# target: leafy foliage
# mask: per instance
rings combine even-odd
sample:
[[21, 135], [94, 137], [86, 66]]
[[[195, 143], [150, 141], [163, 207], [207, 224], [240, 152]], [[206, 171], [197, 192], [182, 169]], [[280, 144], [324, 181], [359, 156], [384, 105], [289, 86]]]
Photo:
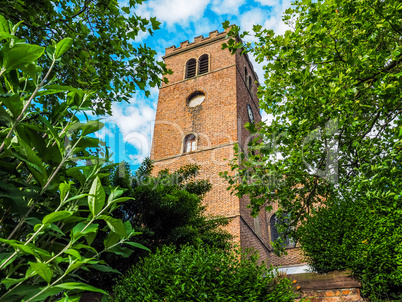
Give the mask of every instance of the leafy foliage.
[[[274, 117], [271, 124], [249, 125], [250, 130], [255, 139], [247, 146], [237, 149], [237, 156], [232, 162], [232, 169], [237, 171], [235, 176], [224, 174], [234, 192], [240, 196], [248, 194], [255, 214], [264, 205], [268, 211], [272, 209], [272, 203], [278, 202], [283, 211], [289, 214], [288, 226], [283, 229], [284, 234], [300, 240], [319, 272], [349, 266], [366, 284], [365, 291], [369, 292], [372, 285], [392, 292], [395, 285], [399, 286], [399, 277], [393, 273], [388, 277], [383, 277], [392, 271], [388, 266], [397, 264], [391, 258], [400, 259], [399, 237], [393, 235], [399, 229], [391, 224], [398, 219], [401, 194], [398, 190], [401, 179], [399, 173], [400, 168], [400, 137], [402, 105], [402, 92], [400, 88], [402, 72], [402, 6], [400, 1], [304, 0], [294, 2], [292, 7], [287, 10], [282, 18], [292, 29], [281, 35], [277, 35], [271, 30], [264, 29], [259, 24], [253, 27], [256, 43], [244, 43], [234, 39], [222, 46], [234, 52], [241, 47], [243, 52], [255, 55], [257, 61], [264, 64], [264, 83], [259, 89], [260, 107]], [[229, 34], [236, 38], [240, 28], [232, 27]], [[328, 252], [335, 259], [331, 263], [323, 258]], [[387, 218], [377, 212], [388, 208]], [[382, 235], [397, 246], [391, 248]], [[361, 226], [365, 220], [371, 222], [370, 226]], [[360, 243], [366, 239], [371, 243], [367, 246]], [[332, 218], [340, 229], [331, 226]], [[375, 261], [384, 265], [375, 267]], [[305, 224], [307, 229], [296, 227]], [[350, 225], [350, 230], [340, 224]], [[318, 223], [316, 232], [313, 221]], [[366, 258], [375, 255], [376, 260]], [[377, 259], [381, 252], [383, 260]], [[360, 255], [361, 261], [354, 263]], [[240, 152], [247, 149], [253, 152]], [[249, 33], [242, 33], [241, 38]]]
[[[107, 176], [99, 173], [105, 163], [92, 153], [102, 151], [100, 141], [90, 135], [103, 126], [99, 121], [80, 122], [75, 114], [91, 104], [93, 95], [88, 91], [58, 84], [48, 78], [61, 56], [67, 52], [72, 43], [71, 38], [66, 38], [46, 48], [28, 43], [16, 36], [17, 27], [0, 15], [0, 50], [2, 61], [0, 72], [0, 215], [0, 301], [51, 301], [62, 297], [62, 301], [79, 300], [81, 291], [104, 291], [84, 283], [77, 275], [77, 271], [90, 269], [103, 271], [112, 269], [99, 259], [100, 254], [107, 252], [127, 256], [133, 251], [121, 245], [135, 233], [131, 225], [111, 216], [118, 204], [130, 198], [121, 197], [123, 189], [102, 186], [100, 178]], [[96, 249], [91, 245], [96, 236], [103, 233], [106, 238], [101, 248]], [[44, 114], [49, 96], [55, 97], [51, 110]], [[99, 222], [106, 222], [105, 228], [99, 229]], [[51, 66], [43, 71], [41, 65]], [[83, 161], [91, 164], [84, 166]]]
[[[229, 221], [215, 217], [204, 217], [205, 206], [202, 205], [202, 199], [212, 186], [209, 180], [201, 180], [196, 178], [200, 166], [192, 165], [184, 166], [171, 174], [166, 170], [160, 171], [157, 177], [151, 177], [152, 168], [150, 161], [145, 161], [141, 170], [134, 180], [133, 202], [129, 202], [119, 209], [122, 216], [126, 215], [136, 227], [144, 226], [144, 234], [139, 237], [151, 248], [159, 247], [164, 244], [173, 244], [177, 246], [187, 243], [195, 244], [201, 239], [206, 245], [216, 245], [220, 248], [225, 248], [230, 238], [229, 234], [218, 230], [219, 225], [226, 225]], [[146, 171], [147, 175], [141, 172]]]
[[[401, 52], [400, 18], [402, 10], [399, 1], [342, 1], [296, 1], [293, 7], [288, 9], [283, 18], [293, 29], [281, 36], [259, 26], [254, 27], [257, 43], [232, 43], [222, 47], [228, 47], [233, 51], [244, 46], [244, 51], [253, 53], [259, 62], [266, 62], [264, 85], [259, 88], [260, 106], [269, 114], [274, 114], [272, 124], [249, 125], [249, 129], [256, 137], [247, 148], [258, 152], [251, 152], [246, 156], [239, 151], [231, 166], [239, 172], [233, 177], [226, 176], [233, 190], [240, 195], [249, 194], [255, 213], [265, 203], [279, 202], [286, 212], [290, 213], [293, 225], [309, 217], [309, 210], [324, 199], [337, 194], [334, 184], [339, 183], [348, 186], [367, 165], [381, 162], [384, 155], [393, 150], [401, 123], [401, 95], [400, 84], [402, 57]], [[234, 26], [229, 33], [236, 36], [240, 29]], [[272, 176], [275, 181], [267, 182], [267, 175]], [[250, 174], [254, 177], [252, 182], [246, 182]], [[241, 166], [237, 164], [241, 157]]]
[[[15, 23], [22, 22], [21, 35], [27, 42], [52, 48], [51, 40], [59, 40], [70, 37], [74, 42], [68, 52], [61, 59], [58, 65], [54, 66], [51, 77], [56, 74], [65, 85], [93, 91], [97, 113], [110, 112], [111, 101], [128, 100], [137, 89], [145, 90], [148, 96], [147, 86], [156, 87], [161, 83], [161, 75], [168, 71], [162, 62], [156, 62], [156, 52], [145, 45], [134, 46], [133, 42], [140, 34], [151, 33], [158, 29], [160, 24], [154, 17], [147, 19], [135, 14], [138, 5], [142, 4], [143, 0], [130, 0], [122, 7], [118, 1], [98, 0], [51, 1], [47, 0], [11, 0], [3, 2], [0, 11], [5, 17]], [[42, 62], [40, 66], [48, 68], [47, 62]], [[48, 102], [50, 105], [55, 98], [49, 97]], [[52, 109], [45, 106], [45, 112]], [[88, 106], [90, 110], [95, 108]]]
[[[227, 232], [219, 228], [228, 224], [228, 220], [217, 217], [208, 217], [204, 215], [205, 208], [202, 204], [203, 197], [211, 188], [209, 181], [196, 179], [199, 167], [195, 165], [184, 166], [172, 173], [163, 170], [155, 177], [151, 175], [153, 167], [150, 160], [146, 159], [136, 172], [135, 176], [130, 181], [130, 171], [128, 165], [121, 165], [120, 168], [125, 167], [121, 176], [117, 167], [112, 174], [111, 185], [118, 185], [123, 188], [129, 187], [123, 195], [131, 198], [115, 211], [114, 216], [126, 222], [130, 222], [136, 230], [142, 232], [135, 237], [136, 242], [140, 243], [153, 251], [165, 245], [174, 246], [178, 251], [183, 244], [211, 246], [221, 249], [229, 248], [232, 236]], [[114, 268], [122, 273], [126, 272], [131, 266], [137, 263], [143, 257], [148, 256], [147, 252], [143, 251], [133, 254], [128, 258], [123, 260], [110, 253], [101, 257]], [[109, 290], [113, 284], [112, 280], [119, 276], [115, 273], [106, 274], [105, 273], [85, 273], [85, 277], [92, 285], [96, 285], [105, 290]], [[94, 242], [94, 244], [102, 245], [102, 237]]]
[[[381, 298], [388, 300], [389, 298], [398, 300], [402, 299], [402, 272], [401, 268], [402, 250], [402, 217], [401, 212], [402, 202], [401, 198], [402, 194], [402, 170], [400, 164], [402, 160], [402, 152], [391, 152], [390, 156], [384, 158], [382, 163], [367, 168], [368, 175], [363, 174], [356, 177], [349, 189], [340, 188], [343, 197], [341, 201], [331, 198], [326, 202], [326, 206], [317, 208], [299, 230], [301, 245], [312, 266], [319, 272], [327, 272], [333, 270], [351, 269], [362, 282], [363, 287], [362, 292], [374, 300]], [[400, 139], [396, 146], [396, 150], [400, 150], [402, 146], [402, 130]]]
[[278, 302], [293, 301], [294, 294], [290, 286], [291, 281], [287, 279], [278, 277], [273, 269], [256, 263], [257, 259], [256, 255], [247, 255], [241, 254], [237, 251], [227, 251], [206, 247], [186, 246], [178, 252], [172, 247], [165, 246], [149, 256], [143, 259], [118, 282], [114, 289], [114, 301], [273, 301]]

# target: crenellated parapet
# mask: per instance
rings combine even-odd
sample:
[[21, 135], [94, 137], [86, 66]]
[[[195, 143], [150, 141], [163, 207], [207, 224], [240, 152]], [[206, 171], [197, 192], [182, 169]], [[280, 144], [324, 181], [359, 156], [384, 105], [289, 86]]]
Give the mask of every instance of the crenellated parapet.
[[225, 38], [227, 34], [231, 27], [231, 26], [222, 32], [220, 32], [217, 30], [213, 31], [209, 33], [208, 37], [205, 37], [202, 35], [199, 36], [194, 38], [194, 41], [190, 43], [188, 40], [181, 42], [179, 47], [174, 46], [174, 45], [165, 49], [165, 56], [169, 56], [178, 52], [184, 51], [184, 50], [202, 45], [221, 39]]

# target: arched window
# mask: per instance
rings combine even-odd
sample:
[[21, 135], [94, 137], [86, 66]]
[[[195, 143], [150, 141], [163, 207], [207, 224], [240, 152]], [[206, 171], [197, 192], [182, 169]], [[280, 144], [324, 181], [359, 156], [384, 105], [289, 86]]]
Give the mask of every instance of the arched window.
[[209, 70], [209, 58], [208, 54], [203, 54], [199, 59], [199, 64], [198, 73], [199, 75], [207, 73]]
[[[281, 222], [281, 220], [283, 221], [287, 219], [287, 215], [285, 212], [282, 217], [284, 218], [280, 219], [279, 219], [276, 214], [273, 214], [270, 219], [270, 226], [271, 242], [277, 241], [280, 236], [277, 227]], [[284, 241], [284, 246], [287, 247], [294, 247], [294, 241], [290, 238], [286, 237]]]
[[248, 80], [248, 72], [246, 67], [244, 67], [245, 80], [244, 78], [244, 80], [247, 86]]
[[189, 134], [185, 136], [184, 141], [184, 148], [183, 152], [186, 153], [194, 151], [196, 151], [196, 135], [194, 134]]
[[248, 87], [251, 91], [252, 85], [252, 78], [253, 77], [249, 76], [248, 81]]
[[193, 59], [188, 60], [186, 64], [186, 70], [185, 77], [186, 79], [194, 77], [196, 74], [196, 59], [192, 58]]

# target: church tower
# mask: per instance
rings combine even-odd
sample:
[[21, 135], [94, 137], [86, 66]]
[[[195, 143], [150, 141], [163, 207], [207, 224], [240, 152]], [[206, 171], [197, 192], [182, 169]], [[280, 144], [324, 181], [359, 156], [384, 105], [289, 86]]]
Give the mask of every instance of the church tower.
[[[243, 126], [248, 122], [257, 123], [261, 121], [257, 92], [258, 78], [247, 55], [241, 55], [238, 51], [234, 56], [227, 50], [222, 50], [221, 44], [228, 41], [227, 32], [213, 31], [207, 37], [197, 36], [191, 44], [187, 41], [182, 42], [178, 48], [174, 46], [167, 48], [163, 60], [174, 73], [168, 76], [169, 83], [160, 86], [151, 154], [151, 158], [154, 162], [154, 174], [165, 168], [173, 171], [187, 164], [195, 163], [201, 166], [200, 179], [209, 179], [212, 184], [212, 190], [205, 196], [206, 214], [228, 217], [231, 221], [227, 229], [235, 237], [235, 241], [243, 247], [251, 247], [258, 250], [262, 260], [272, 259], [272, 247], [270, 242], [269, 217], [263, 210], [257, 218], [252, 217], [247, 206], [249, 202], [248, 198], [239, 198], [231, 194], [227, 189], [228, 183], [219, 176], [219, 172], [230, 171], [228, 161], [234, 156], [234, 143], [244, 148], [250, 133]], [[275, 264], [282, 264], [278, 261], [268, 261]]]

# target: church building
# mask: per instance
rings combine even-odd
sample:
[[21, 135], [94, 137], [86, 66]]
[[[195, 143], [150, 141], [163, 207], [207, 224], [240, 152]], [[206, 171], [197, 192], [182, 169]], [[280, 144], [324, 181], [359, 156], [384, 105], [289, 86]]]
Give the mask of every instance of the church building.
[[222, 50], [221, 44], [228, 41], [227, 32], [212, 31], [208, 37], [198, 36], [190, 43], [186, 41], [180, 43], [180, 47], [173, 46], [166, 49], [164, 61], [174, 74], [167, 76], [169, 82], [160, 86], [151, 155], [154, 162], [154, 174], [166, 168], [173, 172], [184, 165], [194, 163], [201, 165], [200, 179], [209, 179], [212, 184], [212, 190], [206, 194], [204, 201], [208, 215], [228, 217], [230, 221], [227, 230], [235, 237], [235, 241], [243, 248], [253, 248], [259, 251], [261, 259], [271, 264], [287, 266], [303, 263], [299, 248], [289, 243], [287, 256], [278, 257], [273, 254], [272, 241], [277, 235], [275, 224], [275, 210], [271, 213], [262, 210], [256, 218], [251, 217], [248, 198], [239, 198], [227, 191], [228, 183], [219, 176], [219, 172], [230, 171], [228, 160], [234, 157], [234, 146], [237, 142], [243, 149], [250, 138], [249, 132], [244, 128], [245, 123], [257, 123], [261, 121], [259, 102], [257, 96], [258, 78], [247, 55], [240, 55], [240, 51], [233, 55], [227, 50]]

